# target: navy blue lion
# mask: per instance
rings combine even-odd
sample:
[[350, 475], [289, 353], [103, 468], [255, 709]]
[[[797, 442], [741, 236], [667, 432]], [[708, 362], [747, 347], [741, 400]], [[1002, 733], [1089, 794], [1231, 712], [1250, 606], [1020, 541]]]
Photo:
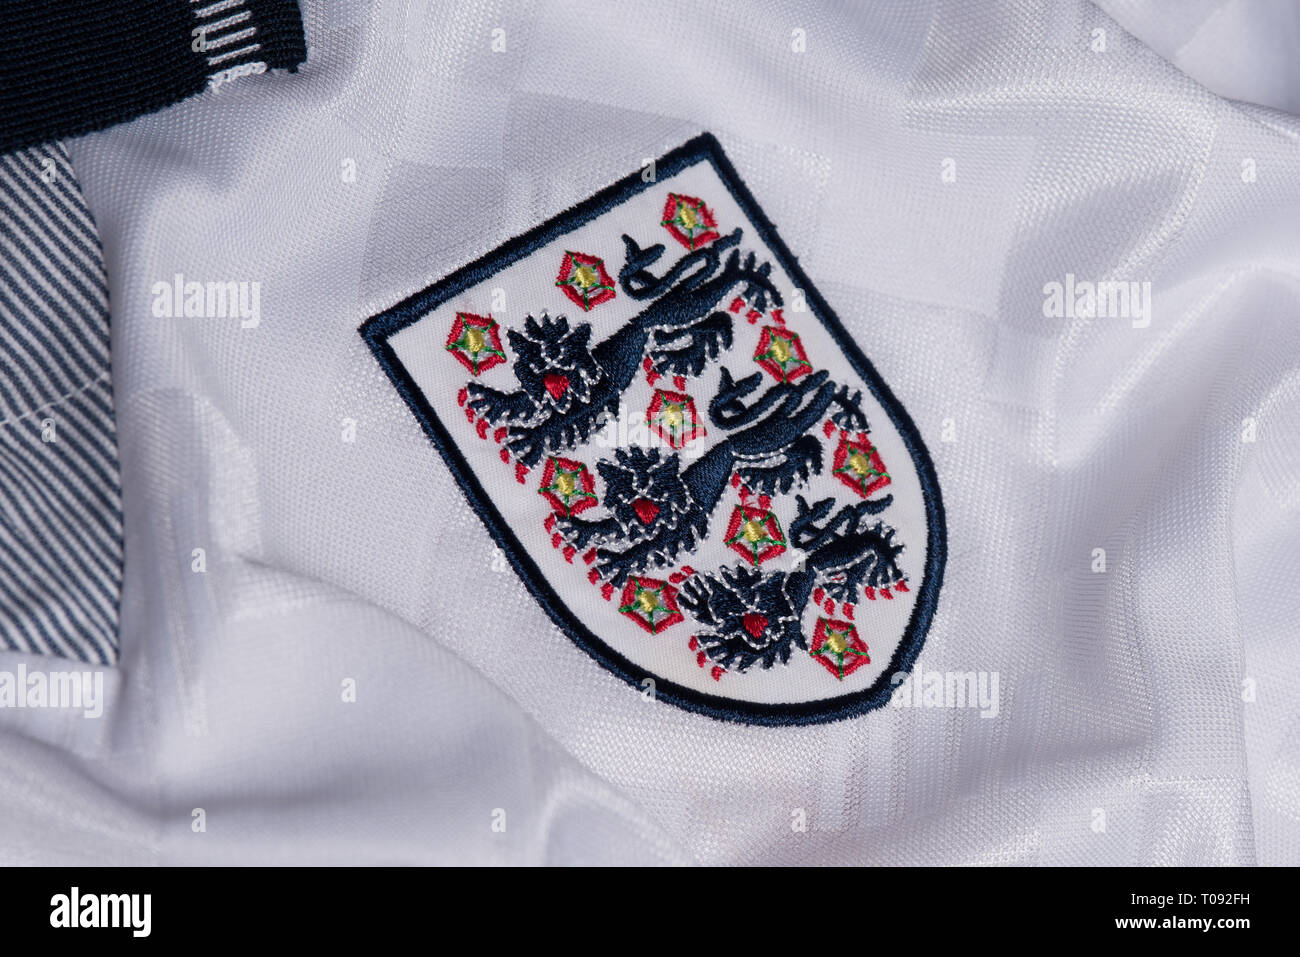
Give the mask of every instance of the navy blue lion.
[[609, 514], [602, 518], [571, 517], [557, 522], [557, 530], [568, 543], [581, 551], [594, 542], [598, 544], [594, 567], [599, 577], [620, 587], [631, 574], [670, 564], [707, 533], [710, 519], [734, 472], [758, 491], [786, 489], [822, 467], [821, 444], [807, 432], [824, 417], [838, 394], [826, 371], [818, 371], [792, 382], [774, 383], [751, 402], [746, 397], [764, 380], [761, 372], [735, 382], [724, 368], [720, 389], [709, 405], [710, 420], [728, 434], [683, 470], [679, 454], [661, 456], [659, 449], [616, 450], [614, 460], [602, 460], [595, 465], [605, 484], [601, 502]]
[[509, 342], [516, 355], [515, 371], [520, 387], [509, 393], [474, 381], [467, 385], [468, 406], [495, 426], [507, 428], [504, 445], [519, 463], [532, 468], [549, 452], [566, 450], [587, 439], [618, 407], [620, 399], [647, 356], [656, 372], [665, 375], [697, 375], [732, 342], [732, 316], [718, 307], [729, 294], [737, 291], [753, 304], [782, 301], [770, 277], [770, 263], [758, 264], [753, 253], [742, 259], [738, 250], [742, 232], [739, 228], [702, 248], [686, 254], [661, 276], [649, 271], [666, 249], [661, 243], [644, 249], [625, 234], [626, 261], [618, 279], [625, 295], [649, 304], [625, 326], [595, 346], [590, 346], [591, 327], [586, 322], [571, 329], [566, 318], [528, 318], [522, 332], [509, 331]]
[[767, 572], [745, 566], [725, 567], [715, 573], [694, 575], [683, 584], [679, 598], [680, 607], [690, 612], [703, 629], [694, 636], [702, 650], [717, 666], [742, 672], [758, 663], [763, 669], [788, 662], [794, 648], [809, 650], [801, 619], [815, 588], [822, 587], [830, 598], [850, 604], [865, 586], [879, 587], [895, 583], [904, 577], [897, 563], [904, 546], [895, 541], [895, 530], [872, 518], [891, 504], [892, 496], [888, 496], [847, 505], [831, 515], [836, 499], [827, 497], [810, 506], [802, 496], [797, 496], [798, 513], [789, 530], [790, 543], [805, 555], [800, 568]]
[[595, 465], [604, 485], [603, 503], [609, 514], [598, 519], [568, 518], [559, 520], [556, 527], [569, 544], [581, 551], [592, 543], [617, 542], [623, 546], [618, 549], [602, 547], [597, 550], [597, 572], [616, 585], [623, 585], [629, 573], [651, 566], [669, 563], [700, 534], [699, 507], [692, 489], [692, 484], [682, 472], [678, 453], [662, 456], [659, 449], [632, 448], [616, 450], [613, 460], [603, 459]]
[[763, 573], [747, 566], [722, 567], [716, 575], [694, 577], [685, 582], [678, 600], [682, 608], [689, 610], [704, 630], [694, 636], [705, 654], [721, 667], [742, 672], [758, 662], [764, 668], [787, 663], [795, 646], [808, 650], [807, 642], [802, 633], [801, 615], [808, 596], [799, 601], [800, 583], [785, 573]]
[[[596, 391], [606, 385], [607, 377], [590, 349], [591, 325], [584, 323], [571, 329], [567, 318], [543, 315], [539, 318], [526, 316], [522, 330], [508, 329], [507, 338], [515, 359], [513, 370], [522, 388], [513, 392], [505, 393], [477, 383], [469, 383], [470, 406], [481, 410], [490, 403], [493, 422], [511, 421], [510, 436], [516, 437], [533, 434], [528, 430], [549, 420], [555, 424], [549, 433], [548, 446], [569, 447], [587, 438], [582, 417], [569, 414], [592, 404]], [[523, 445], [511, 438], [505, 444], [518, 454]], [[539, 457], [543, 447], [537, 446]]]
[[659, 449], [616, 450], [614, 459], [597, 462], [596, 469], [605, 482], [602, 503], [609, 515], [601, 518], [572, 517], [556, 523], [562, 538], [580, 551], [596, 543], [595, 569], [600, 578], [621, 587], [630, 575], [670, 564], [707, 534], [712, 514], [724, 494], [733, 471], [755, 494], [786, 492], [823, 468], [821, 443], [809, 431], [833, 408], [832, 420], [866, 424], [857, 405], [860, 396], [848, 396], [822, 369], [792, 382], [772, 383], [754, 399], [750, 397], [765, 379], [759, 372], [736, 381], [724, 367], [718, 392], [708, 405], [709, 419], [726, 436], [683, 470], [679, 454], [661, 456]]

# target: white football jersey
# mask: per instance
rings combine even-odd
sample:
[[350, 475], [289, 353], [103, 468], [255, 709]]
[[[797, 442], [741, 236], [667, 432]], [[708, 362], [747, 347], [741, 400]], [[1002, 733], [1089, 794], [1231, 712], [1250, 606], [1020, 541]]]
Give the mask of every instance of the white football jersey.
[[[1271, 32], [1224, 2], [1178, 13], [1146, 3], [568, 3], [303, 2], [308, 58], [296, 73], [233, 76], [172, 107], [66, 143], [106, 262], [125, 555], [118, 651], [87, 708], [0, 706], [0, 863], [1296, 864], [1300, 848], [1300, 158], [1294, 63], [1268, 45], [1297, 32], [1293, 11], [1276, 8]], [[47, 655], [4, 651], [0, 673], [91, 669]], [[1207, 29], [1256, 67], [1226, 77]]]

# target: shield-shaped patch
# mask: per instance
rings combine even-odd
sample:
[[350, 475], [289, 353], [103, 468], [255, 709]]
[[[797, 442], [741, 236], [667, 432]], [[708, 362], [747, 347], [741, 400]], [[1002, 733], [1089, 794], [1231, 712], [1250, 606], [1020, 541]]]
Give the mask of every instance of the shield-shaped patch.
[[538, 602], [574, 643], [611, 672], [663, 702], [720, 718], [763, 724], [813, 723], [846, 717], [883, 705], [920, 650], [937, 602], [945, 556], [943, 512], [933, 464], [910, 417], [852, 338], [812, 284], [712, 136], [706, 133], [363, 324], [361, 333], [445, 460], [474, 508]]

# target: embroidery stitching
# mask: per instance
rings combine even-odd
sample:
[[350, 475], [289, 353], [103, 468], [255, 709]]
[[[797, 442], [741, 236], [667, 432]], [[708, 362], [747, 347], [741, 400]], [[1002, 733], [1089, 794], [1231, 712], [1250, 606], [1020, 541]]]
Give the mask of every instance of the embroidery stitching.
[[499, 335], [499, 326], [491, 316], [481, 316], [458, 312], [446, 343], [446, 349], [475, 376], [506, 361]]
[[[716, 212], [697, 196], [669, 191], [660, 223], [688, 252], [662, 267], [663, 244], [644, 247], [624, 233], [625, 262], [615, 281], [597, 254], [565, 250], [555, 285], [585, 313], [621, 293], [644, 306], [632, 321], [592, 346], [593, 327], [543, 312], [507, 329], [515, 389], [477, 381], [482, 373], [507, 361], [492, 317], [458, 312], [446, 347], [474, 377], [455, 396], [478, 439], [493, 442], [520, 482], [545, 459], [539, 494], [548, 500], [545, 527], [567, 564], [578, 564], [608, 602], [620, 588], [616, 611], [655, 636], [693, 617], [700, 626], [687, 645], [710, 678], [788, 663], [797, 646], [841, 683], [871, 662], [854, 620], [856, 599], [911, 597], [895, 530], [874, 517], [891, 507], [894, 496], [870, 497], [893, 481], [870, 434], [859, 389], [813, 366], [799, 333], [789, 328], [770, 262], [744, 247], [743, 228], [721, 233]], [[912, 460], [926, 511], [925, 567], [910, 619], [888, 666], [868, 689], [839, 697], [768, 705], [710, 696], [666, 681], [656, 689], [661, 699], [720, 718], [775, 724], [833, 720], [877, 707], [889, 698], [888, 678], [910, 667], [933, 612], [945, 554], [941, 506], [931, 464], [910, 421], [793, 260], [711, 137], [704, 135], [658, 161], [661, 178], [704, 160], [712, 165], [759, 236], [799, 288], [896, 430]], [[546, 244], [551, 237], [614, 208], [652, 185], [634, 175], [364, 324], [362, 333], [466, 489], [466, 494], [539, 601], [575, 642], [605, 666], [633, 684], [646, 674], [586, 629], [495, 513], [467, 461], [388, 343], [391, 334], [419, 320], [437, 304]], [[576, 450], [611, 420], [638, 370], [653, 389], [645, 426], [671, 449], [617, 448], [588, 465], [557, 453]], [[735, 379], [726, 364], [703, 414], [685, 385], [732, 348], [741, 315], [749, 326], [762, 325], [753, 359], [761, 371]], [[702, 572], [676, 562], [714, 536], [743, 563]], [[824, 471], [862, 499], [855, 505], [800, 493]], [[725, 529], [713, 530], [713, 515], [728, 489], [740, 495]], [[770, 499], [793, 492], [797, 512], [786, 530]], [[679, 452], [718, 430], [703, 456], [684, 465]], [[840, 619], [817, 616], [809, 644], [801, 624], [810, 605]], [[801, 566], [769, 569], [769, 562], [793, 549], [802, 556]], [[825, 453], [819, 431], [834, 448], [827, 464]], [[652, 387], [666, 376], [675, 388]]]
[[693, 250], [718, 237], [717, 224], [712, 211], [698, 198], [669, 192], [665, 205], [661, 223], [669, 232], [676, 239], [689, 250]]
[[789, 382], [804, 374], [811, 372], [812, 368], [799, 336], [795, 333], [778, 327], [769, 326], [764, 328], [753, 360], [780, 382]]
[[[633, 577], [628, 580], [621, 597], [620, 612], [630, 618], [647, 631], [654, 634], [685, 619], [676, 604], [677, 589], [666, 581], [643, 577]], [[662, 614], [662, 618], [655, 617]]]
[[572, 301], [586, 311], [615, 297], [615, 288], [601, 258], [581, 253], [566, 252], [561, 264], [556, 283]]
[[819, 618], [816, 627], [810, 654], [841, 681], [859, 667], [870, 663], [868, 648], [858, 635], [856, 624], [852, 622]]
[[594, 480], [585, 464], [570, 459], [551, 456], [548, 461], [542, 477], [539, 493], [548, 500], [556, 514], [570, 517], [597, 503], [594, 491]]
[[652, 403], [647, 412], [647, 424], [674, 449], [681, 449], [695, 439], [706, 435], [707, 431], [699, 418], [694, 399], [687, 394], [657, 389]]
[[772, 511], [762, 507], [739, 505], [734, 509], [726, 534], [725, 544], [737, 552], [756, 566], [785, 552], [787, 543], [778, 518]]

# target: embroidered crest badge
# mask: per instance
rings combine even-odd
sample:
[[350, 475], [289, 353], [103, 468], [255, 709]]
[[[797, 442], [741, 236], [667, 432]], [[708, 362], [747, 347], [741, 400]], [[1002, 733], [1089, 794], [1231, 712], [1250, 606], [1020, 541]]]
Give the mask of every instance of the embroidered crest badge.
[[601, 665], [655, 699], [719, 718], [762, 724], [804, 724], [844, 718], [883, 705], [916, 658], [935, 609], [945, 558], [943, 511], [933, 464], [909, 416], [863, 354], [871, 340], [854, 341], [791, 254], [713, 137], [705, 134], [366, 322], [360, 332], [450, 468], [474, 508], [538, 602], [570, 639]]

